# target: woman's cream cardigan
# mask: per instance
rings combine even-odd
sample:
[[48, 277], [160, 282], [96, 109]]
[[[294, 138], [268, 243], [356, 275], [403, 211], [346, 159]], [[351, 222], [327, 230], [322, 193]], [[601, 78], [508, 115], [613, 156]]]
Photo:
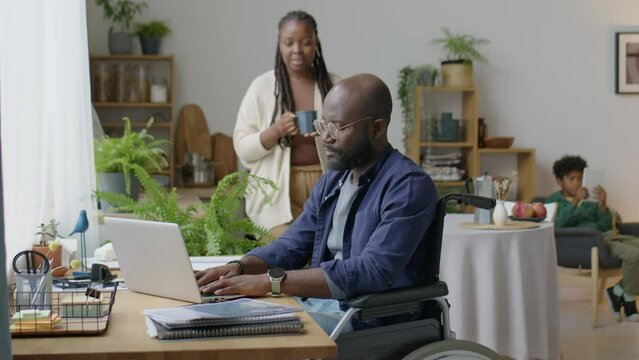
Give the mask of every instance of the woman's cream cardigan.
[[[233, 139], [234, 148], [241, 162], [252, 174], [273, 180], [279, 188], [272, 195], [272, 202], [266, 205], [264, 197], [260, 192], [247, 195], [246, 200], [246, 213], [253, 222], [268, 229], [290, 222], [293, 218], [290, 203], [290, 163], [291, 147], [281, 147], [278, 143], [270, 149], [265, 149], [260, 140], [260, 133], [270, 127], [275, 104], [274, 88], [275, 84], [275, 78], [274, 71], [272, 70], [259, 76], [253, 80], [242, 101], [238, 114]], [[314, 108], [317, 112], [317, 116], [321, 119], [322, 109], [322, 103], [321, 94], [316, 84], [314, 98]], [[318, 136], [316, 142], [323, 169], [324, 167], [324, 153], [321, 140]], [[334, 85], [340, 80], [335, 75], [331, 74], [331, 79]]]

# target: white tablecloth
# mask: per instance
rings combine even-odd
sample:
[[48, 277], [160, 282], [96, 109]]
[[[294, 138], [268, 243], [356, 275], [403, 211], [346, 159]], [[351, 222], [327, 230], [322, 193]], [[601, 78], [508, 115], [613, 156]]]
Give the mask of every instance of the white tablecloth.
[[440, 271], [440, 278], [448, 284], [450, 293], [448, 299], [451, 305], [451, 329], [456, 332], [457, 338], [478, 342], [501, 354], [517, 359], [560, 359], [559, 328], [559, 309], [553, 224], [543, 222], [539, 228], [527, 230], [473, 230], [458, 227], [460, 222], [472, 221], [472, 215], [446, 215], [445, 222]]

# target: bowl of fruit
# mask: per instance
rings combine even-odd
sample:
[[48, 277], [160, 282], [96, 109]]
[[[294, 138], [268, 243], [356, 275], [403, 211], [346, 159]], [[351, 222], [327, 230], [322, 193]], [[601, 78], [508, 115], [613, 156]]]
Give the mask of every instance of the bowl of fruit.
[[545, 220], [547, 215], [547, 210], [544, 204], [540, 202], [531, 203], [527, 203], [522, 201], [517, 201], [512, 208], [510, 219], [516, 221], [528, 221], [539, 222]]

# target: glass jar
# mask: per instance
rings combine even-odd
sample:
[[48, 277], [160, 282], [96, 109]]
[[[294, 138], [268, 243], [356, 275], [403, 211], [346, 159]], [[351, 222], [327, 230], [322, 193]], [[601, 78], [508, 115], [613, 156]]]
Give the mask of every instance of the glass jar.
[[124, 64], [115, 64], [114, 67], [115, 71], [114, 72], [115, 76], [114, 77], [115, 80], [114, 85], [114, 101], [118, 102], [122, 102], [127, 101], [126, 97], [127, 93], [127, 87], [129, 83], [129, 76], [127, 66]]
[[146, 65], [141, 64], [133, 65], [133, 73], [131, 85], [129, 90], [132, 96], [131, 102], [149, 102], [149, 91], [148, 70]]
[[154, 77], [152, 81], [150, 93], [150, 101], [153, 103], [166, 103], [168, 100], [168, 91], [166, 79], [162, 77]]
[[112, 67], [109, 63], [100, 62], [95, 64], [94, 69], [94, 74], [93, 78], [94, 82], [93, 91], [93, 100], [97, 102], [108, 102], [112, 100], [113, 96], [113, 90]]

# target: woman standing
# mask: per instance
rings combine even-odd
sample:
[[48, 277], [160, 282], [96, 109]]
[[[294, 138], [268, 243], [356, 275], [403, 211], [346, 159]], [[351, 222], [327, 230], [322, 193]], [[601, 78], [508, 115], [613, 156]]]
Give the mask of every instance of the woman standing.
[[274, 194], [270, 205], [266, 205], [264, 196], [257, 192], [246, 197], [246, 212], [250, 219], [259, 225], [271, 230], [276, 237], [287, 228], [288, 224], [300, 214], [314, 184], [322, 174], [321, 158], [324, 154], [321, 140], [313, 136], [301, 135], [295, 122], [295, 111], [315, 111], [320, 119], [323, 100], [327, 93], [338, 80], [336, 76], [327, 72], [317, 31], [317, 24], [312, 16], [302, 11], [293, 11], [286, 14], [278, 23], [279, 31], [274, 70], [265, 73], [253, 80], [241, 104], [234, 133], [234, 146], [240, 160], [253, 174], [273, 180], [279, 188]]

